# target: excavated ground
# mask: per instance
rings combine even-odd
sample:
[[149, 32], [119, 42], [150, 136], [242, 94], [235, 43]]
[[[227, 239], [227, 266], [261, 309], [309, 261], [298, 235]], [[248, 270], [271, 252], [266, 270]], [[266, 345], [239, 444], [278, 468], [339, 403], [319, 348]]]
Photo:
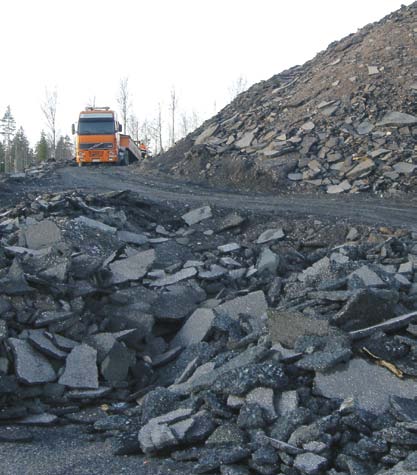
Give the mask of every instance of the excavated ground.
[[[209, 473], [233, 475], [262, 473], [397, 474], [403, 465], [415, 470], [417, 403], [414, 399], [417, 362], [416, 325], [408, 324], [356, 340], [348, 333], [416, 309], [417, 209], [416, 199], [389, 200], [372, 197], [275, 196], [206, 188], [185, 182], [132, 174], [134, 168], [60, 167], [50, 166], [0, 184], [0, 396], [3, 408], [0, 412], [1, 469], [8, 474], [53, 475], [71, 473], [182, 474]], [[172, 417], [175, 411], [181, 411], [175, 438], [170, 425], [157, 425], [157, 416]], [[97, 376], [99, 388], [80, 395], [78, 388]], [[259, 325], [267, 307], [274, 310], [268, 330]], [[355, 388], [354, 405], [349, 400], [350, 389], [343, 386], [344, 370]], [[301, 319], [301, 326], [282, 326], [282, 317]], [[73, 351], [84, 371], [70, 368]], [[156, 429], [150, 447], [145, 433]], [[97, 351], [97, 364], [87, 357]], [[193, 429], [182, 434], [181, 423]], [[27, 357], [30, 364], [16, 364]], [[330, 324], [337, 332], [326, 332]]]

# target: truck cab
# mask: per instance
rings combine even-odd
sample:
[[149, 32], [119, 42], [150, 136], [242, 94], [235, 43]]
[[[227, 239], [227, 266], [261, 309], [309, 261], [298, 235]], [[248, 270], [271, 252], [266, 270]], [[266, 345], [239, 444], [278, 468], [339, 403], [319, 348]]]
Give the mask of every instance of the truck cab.
[[85, 163], [117, 163], [120, 159], [120, 133], [123, 127], [118, 122], [114, 112], [108, 107], [89, 107], [80, 113], [77, 128], [73, 123], [72, 130], [73, 134], [76, 134], [76, 161], [80, 167]]

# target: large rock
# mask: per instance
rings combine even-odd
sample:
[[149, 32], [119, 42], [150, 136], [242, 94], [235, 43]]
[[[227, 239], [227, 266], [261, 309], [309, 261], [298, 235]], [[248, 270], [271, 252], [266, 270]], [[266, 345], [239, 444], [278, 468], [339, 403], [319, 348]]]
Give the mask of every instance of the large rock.
[[347, 331], [357, 330], [363, 328], [374, 325], [395, 316], [395, 305], [398, 299], [398, 294], [394, 291], [381, 291], [369, 289], [365, 289], [356, 293], [350, 298], [342, 309], [332, 317], [331, 322], [336, 325]]
[[302, 473], [306, 475], [317, 475], [326, 467], [328, 462], [326, 458], [313, 453], [307, 453], [297, 455], [294, 462], [294, 467], [298, 469]]
[[385, 285], [384, 281], [371, 269], [365, 265], [356, 270], [349, 275], [348, 279], [353, 283], [350, 285], [355, 286], [355, 281], [361, 283], [365, 287], [384, 287]]
[[274, 274], [276, 272], [280, 262], [279, 256], [273, 252], [268, 248], [263, 249], [259, 257], [258, 261], [256, 265], [258, 273], [262, 273], [264, 271], [268, 271]]
[[350, 361], [347, 365], [342, 365], [327, 374], [321, 373], [317, 374], [315, 378], [315, 391], [325, 397], [342, 400], [353, 397], [359, 408], [378, 414], [381, 414], [389, 408], [389, 401], [392, 396], [397, 396], [405, 398], [414, 398], [417, 393], [417, 382], [411, 379], [407, 380], [401, 380], [385, 368], [369, 363], [363, 359], [355, 358]]
[[377, 123], [377, 126], [401, 126], [412, 125], [417, 124], [417, 117], [409, 114], [396, 111], [391, 111], [386, 114], [381, 120], [381, 121]]
[[206, 296], [204, 291], [197, 286], [179, 284], [168, 287], [164, 293], [160, 294], [152, 306], [152, 312], [156, 319], [161, 320], [172, 321], [181, 320], [191, 313]]
[[157, 287], [162, 287], [169, 286], [190, 278], [197, 274], [197, 269], [193, 267], [183, 269], [176, 273], [162, 278], [152, 282], [152, 286]]
[[368, 173], [369, 172], [375, 167], [375, 163], [372, 159], [366, 158], [368, 159], [363, 160], [352, 168], [351, 170], [346, 173], [346, 177], [350, 179], [354, 179]]
[[259, 319], [264, 315], [268, 307], [268, 305], [263, 291], [257, 291], [248, 294], [248, 295], [229, 300], [215, 308], [215, 313], [220, 314], [224, 313], [236, 320], [239, 319], [240, 314], [250, 315], [252, 317]]
[[205, 206], [200, 208], [192, 210], [182, 216], [182, 218], [186, 223], [189, 226], [199, 223], [199, 222], [212, 217], [212, 212], [210, 206]]
[[43, 330], [30, 330], [29, 332], [28, 339], [32, 346], [42, 353], [55, 359], [61, 360], [67, 358], [67, 353], [59, 348], [54, 344], [52, 340], [45, 335]]
[[144, 276], [152, 265], [155, 259], [155, 251], [152, 249], [146, 251], [140, 252], [130, 257], [115, 261], [109, 265], [113, 275], [112, 282], [115, 284], [131, 281], [139, 280]]
[[299, 312], [289, 311], [280, 311], [272, 309], [269, 309], [267, 313], [268, 317], [268, 327], [270, 336], [272, 343], [280, 343], [286, 347], [293, 348], [298, 337], [308, 335], [314, 335], [323, 336], [329, 334], [329, 326], [328, 321], [320, 320], [305, 316]]
[[212, 327], [213, 320], [215, 319], [215, 313], [210, 309], [200, 308], [195, 311], [188, 319], [172, 341], [170, 346], [173, 348], [177, 346], [188, 346], [204, 340], [208, 335]]
[[282, 228], [278, 228], [274, 229], [269, 229], [263, 232], [258, 238], [256, 242], [258, 244], [262, 244], [284, 238], [285, 234]]
[[97, 356], [97, 351], [86, 344], [82, 344], [74, 348], [68, 356], [67, 358], [64, 372], [59, 379], [59, 383], [73, 388], [94, 389], [98, 389], [99, 386], [98, 381]]
[[46, 358], [46, 357], [39, 353], [26, 341], [14, 338], [9, 338], [8, 341], [13, 353], [15, 362], [15, 369], [18, 379], [24, 383], [31, 384], [48, 383], [56, 380], [56, 375], [52, 366]]
[[62, 240], [62, 235], [60, 230], [54, 222], [49, 220], [43, 220], [38, 223], [29, 225], [26, 229], [22, 230], [22, 235], [25, 241], [28, 248], [37, 250], [45, 247], [50, 246]]
[[75, 217], [74, 222], [93, 229], [111, 234], [115, 234], [117, 232], [117, 228], [108, 225], [96, 220], [89, 218], [85, 216], [80, 216], [76, 218]]
[[156, 258], [153, 267], [157, 269], [165, 269], [170, 266], [185, 262], [189, 260], [193, 260], [194, 256], [191, 251], [189, 246], [182, 245], [173, 240], [169, 240], [159, 244], [155, 246], [155, 250]]
[[101, 364], [101, 373], [108, 383], [119, 383], [125, 381], [127, 378], [129, 367], [131, 362], [131, 358], [128, 350], [123, 343], [115, 342], [113, 346]]
[[127, 231], [118, 231], [117, 234], [117, 238], [122, 241], [128, 243], [138, 245], [142, 245], [148, 242], [148, 238], [144, 235], [143, 234], [139, 234]]

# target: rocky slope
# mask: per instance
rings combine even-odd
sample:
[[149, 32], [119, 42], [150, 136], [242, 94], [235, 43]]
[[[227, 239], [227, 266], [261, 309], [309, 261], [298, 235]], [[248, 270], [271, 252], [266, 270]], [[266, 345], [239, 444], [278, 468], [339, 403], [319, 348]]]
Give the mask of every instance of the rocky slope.
[[143, 167], [203, 181], [245, 187], [271, 188], [279, 192], [287, 190], [320, 191], [331, 193], [353, 193], [362, 191], [385, 192], [412, 191], [416, 183], [417, 153], [416, 148], [417, 126], [417, 1], [331, 45], [312, 60], [301, 66], [296, 66], [252, 87], [237, 97], [233, 102], [166, 153]]
[[157, 205], [129, 191], [98, 195], [69, 192], [26, 196], [18, 205], [0, 211], [0, 443], [29, 443], [34, 437], [29, 426], [77, 424], [93, 438], [110, 439], [115, 454], [143, 454], [155, 460], [148, 473], [246, 475], [250, 474], [327, 475], [415, 473], [417, 438], [417, 330], [415, 325], [417, 302], [417, 235], [404, 229], [376, 228], [312, 220], [297, 221], [250, 214], [238, 214], [206, 206], [193, 210]]

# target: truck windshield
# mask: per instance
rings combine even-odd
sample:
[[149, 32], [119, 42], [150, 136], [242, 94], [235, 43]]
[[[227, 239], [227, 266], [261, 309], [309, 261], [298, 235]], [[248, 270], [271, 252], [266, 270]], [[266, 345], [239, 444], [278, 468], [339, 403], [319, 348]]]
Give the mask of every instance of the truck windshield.
[[93, 119], [80, 119], [78, 125], [78, 135], [90, 135], [111, 134], [115, 134], [115, 124], [113, 119], [100, 119], [97, 118]]

